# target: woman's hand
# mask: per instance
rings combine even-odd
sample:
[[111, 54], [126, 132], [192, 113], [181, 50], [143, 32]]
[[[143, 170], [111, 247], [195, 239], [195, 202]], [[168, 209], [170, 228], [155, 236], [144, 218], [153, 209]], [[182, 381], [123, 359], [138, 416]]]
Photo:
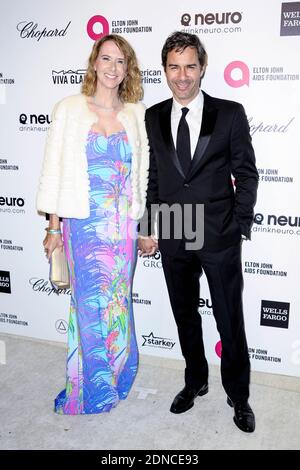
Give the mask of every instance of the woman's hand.
[[152, 236], [144, 237], [139, 235], [138, 240], [138, 252], [139, 256], [143, 257], [146, 256], [151, 256], [155, 254], [158, 249], [158, 241]]
[[47, 233], [47, 234], [43, 242], [44, 248], [45, 253], [48, 260], [49, 260], [51, 256], [54, 249], [59, 248], [62, 250], [63, 244], [62, 235], [60, 234], [53, 234]]

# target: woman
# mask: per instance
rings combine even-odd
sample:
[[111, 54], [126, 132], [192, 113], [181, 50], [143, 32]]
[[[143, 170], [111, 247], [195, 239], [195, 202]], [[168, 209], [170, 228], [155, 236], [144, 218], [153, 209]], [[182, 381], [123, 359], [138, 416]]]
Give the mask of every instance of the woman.
[[[54, 109], [51, 126], [47, 140], [44, 160], [37, 199], [37, 210], [50, 214], [46, 237], [43, 243], [48, 259], [55, 248], [64, 246], [69, 264], [72, 291], [68, 337], [67, 378], [66, 388], [55, 399], [55, 412], [62, 414], [83, 414], [110, 411], [120, 400], [126, 398], [136, 375], [138, 359], [138, 353], [133, 323], [131, 293], [132, 279], [136, 257], [136, 238], [137, 220], [143, 215], [147, 184], [149, 155], [144, 120], [145, 107], [139, 102], [143, 94], [139, 70], [135, 53], [126, 40], [117, 35], [108, 35], [96, 42], [89, 58], [88, 68], [82, 88], [82, 94], [63, 99]], [[63, 218], [61, 233], [60, 218]]]

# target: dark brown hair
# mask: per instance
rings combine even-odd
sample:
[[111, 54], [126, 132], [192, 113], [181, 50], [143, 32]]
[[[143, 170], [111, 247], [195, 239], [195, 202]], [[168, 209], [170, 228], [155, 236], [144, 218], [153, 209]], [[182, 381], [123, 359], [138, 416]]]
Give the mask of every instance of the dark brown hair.
[[176, 31], [169, 36], [166, 40], [161, 53], [162, 61], [162, 65], [166, 71], [167, 56], [170, 51], [174, 50], [177, 52], [182, 52], [188, 47], [195, 48], [197, 52], [198, 56], [199, 62], [202, 67], [207, 64], [207, 54], [204, 46], [196, 35], [184, 32]]

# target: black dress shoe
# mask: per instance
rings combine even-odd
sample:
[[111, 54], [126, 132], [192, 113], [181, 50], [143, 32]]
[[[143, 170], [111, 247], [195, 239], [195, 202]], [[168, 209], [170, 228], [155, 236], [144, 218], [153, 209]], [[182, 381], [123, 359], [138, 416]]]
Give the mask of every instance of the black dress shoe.
[[190, 409], [194, 405], [194, 401], [197, 396], [202, 396], [208, 393], [208, 385], [206, 382], [200, 389], [196, 389], [185, 386], [176, 396], [170, 408], [170, 412], [177, 414], [182, 413]]
[[255, 417], [253, 411], [250, 406], [247, 400], [242, 401], [238, 401], [234, 403], [228, 396], [227, 401], [228, 405], [234, 408], [234, 416], [233, 420], [237, 427], [241, 430], [249, 433], [255, 431]]

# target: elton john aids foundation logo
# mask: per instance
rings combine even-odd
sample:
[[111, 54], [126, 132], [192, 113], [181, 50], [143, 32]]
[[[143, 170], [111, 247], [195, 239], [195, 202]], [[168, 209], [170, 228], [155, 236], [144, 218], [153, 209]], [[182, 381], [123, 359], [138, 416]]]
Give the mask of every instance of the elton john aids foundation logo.
[[250, 74], [248, 66], [244, 62], [240, 61], [233, 61], [227, 65], [224, 71], [224, 78], [226, 83], [230, 86], [234, 88], [238, 88], [244, 86], [244, 85], [249, 86], [249, 82]]
[[218, 341], [215, 346], [215, 351], [218, 357], [221, 358], [222, 354], [222, 345], [221, 341]]
[[[87, 32], [90, 38], [95, 41], [100, 39], [108, 34], [109, 34], [109, 24], [106, 18], [100, 15], [96, 15], [92, 17], [88, 20], [87, 27]], [[100, 26], [100, 30], [102, 31], [97, 31], [98, 28], [99, 30], [99, 24]]]

